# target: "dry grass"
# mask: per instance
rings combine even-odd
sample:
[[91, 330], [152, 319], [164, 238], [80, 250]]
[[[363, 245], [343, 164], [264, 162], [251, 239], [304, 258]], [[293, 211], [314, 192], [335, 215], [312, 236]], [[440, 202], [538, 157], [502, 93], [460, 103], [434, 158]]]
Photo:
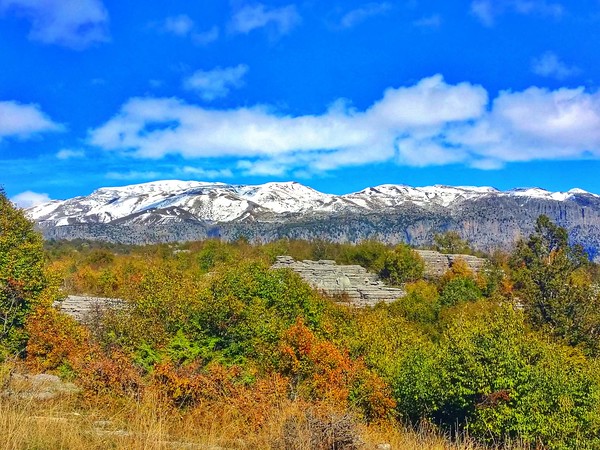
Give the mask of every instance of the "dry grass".
[[[77, 394], [66, 394], [55, 398], [43, 400], [16, 395], [0, 396], [0, 440], [2, 448], [8, 450], [43, 450], [116, 449], [151, 450], [184, 449], [220, 450], [228, 449], [319, 450], [345, 450], [386, 448], [408, 450], [483, 450], [468, 438], [455, 443], [432, 429], [411, 430], [391, 424], [367, 425], [361, 424], [348, 415], [325, 408], [313, 408], [296, 402], [286, 402], [271, 408], [263, 422], [259, 426], [251, 420], [252, 412], [241, 411], [231, 404], [205, 404], [186, 411], [178, 410], [166, 405], [157, 394], [149, 394], [139, 401], [101, 398], [87, 399]], [[0, 370], [0, 386], [7, 386], [7, 375]], [[389, 444], [390, 448], [379, 445]]]

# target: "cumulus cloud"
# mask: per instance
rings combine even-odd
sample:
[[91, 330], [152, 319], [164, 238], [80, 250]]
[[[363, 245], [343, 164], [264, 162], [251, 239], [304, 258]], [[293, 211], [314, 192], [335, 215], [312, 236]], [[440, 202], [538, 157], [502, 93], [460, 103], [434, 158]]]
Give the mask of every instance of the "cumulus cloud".
[[268, 8], [262, 3], [245, 6], [235, 11], [229, 25], [230, 31], [234, 33], [246, 34], [256, 29], [272, 26], [280, 35], [289, 33], [294, 27], [300, 23], [301, 18], [295, 5], [290, 5], [278, 8]]
[[181, 174], [206, 179], [216, 179], [229, 178], [233, 177], [233, 172], [229, 169], [208, 169], [196, 167], [189, 166], [185, 166], [180, 170]]
[[206, 45], [216, 41], [219, 37], [220, 32], [218, 27], [214, 26], [208, 30], [202, 31], [198, 29], [194, 21], [187, 14], [181, 14], [179, 15], [167, 17], [162, 24], [154, 24], [151, 26], [156, 27], [164, 32], [172, 34], [179, 37], [189, 37], [195, 45]]
[[473, 0], [471, 3], [471, 13], [481, 21], [485, 26], [493, 26], [497, 17], [506, 13], [514, 13], [526, 15], [531, 15], [535, 14], [557, 18], [563, 15], [564, 9], [560, 3], [550, 2], [543, 0]]
[[15, 15], [25, 17], [31, 24], [29, 39], [49, 44], [55, 44], [79, 50], [96, 43], [108, 41], [108, 13], [101, 0], [0, 0], [0, 12], [14, 13]]
[[453, 130], [448, 137], [451, 141], [476, 150], [479, 156], [489, 164], [500, 165], [505, 162], [544, 159], [575, 159], [589, 157], [600, 157], [600, 93], [587, 93], [584, 88], [550, 90], [533, 87], [521, 92], [501, 92], [494, 101], [490, 112], [481, 120], [466, 128]]
[[167, 17], [164, 23], [164, 31], [171, 33], [178, 36], [186, 36], [194, 29], [195, 25], [193, 20], [188, 16], [184, 14], [175, 16]]
[[0, 140], [7, 137], [11, 137], [26, 138], [37, 133], [55, 131], [61, 130], [62, 126], [54, 122], [45, 114], [40, 109], [38, 105], [32, 104], [23, 104], [12, 101], [0, 101]]
[[115, 180], [130, 180], [143, 179], [147, 180], [152, 179], [157, 179], [162, 177], [162, 173], [155, 171], [137, 171], [130, 171], [122, 172], [112, 171], [105, 174], [105, 178]]
[[509, 162], [552, 159], [600, 158], [600, 92], [587, 92], [584, 88], [551, 90], [534, 87], [519, 92], [503, 91], [491, 100], [483, 87], [469, 83], [447, 84], [439, 74], [409, 86], [386, 90], [380, 99], [364, 110], [356, 110], [343, 101], [337, 102], [320, 115], [284, 116], [271, 108], [262, 106], [221, 110], [204, 108], [175, 98], [134, 98], [128, 101], [117, 115], [90, 134], [90, 143], [123, 156], [158, 160], [172, 154], [189, 160], [224, 161], [248, 175], [281, 175], [292, 173], [323, 172], [343, 167], [393, 161], [401, 165], [420, 166], [462, 164], [481, 169], [496, 169]]
[[[409, 165], [415, 161], [410, 155], [418, 145], [432, 146], [426, 141], [443, 133], [454, 124], [477, 119], [485, 112], [487, 93], [482, 87], [464, 83], [448, 85], [439, 74], [422, 80], [413, 86], [387, 90], [382, 98], [364, 111], [356, 111], [339, 101], [321, 115], [289, 116], [281, 115], [266, 107], [259, 106], [226, 110], [207, 109], [172, 98], [134, 98], [126, 103], [118, 115], [91, 133], [90, 141], [93, 145], [134, 157], [160, 159], [169, 154], [180, 155], [186, 158], [237, 158], [243, 162], [241, 168], [252, 173], [273, 173], [310, 165], [316, 170], [327, 170], [346, 165], [354, 165], [390, 160], [399, 154]], [[441, 165], [446, 160], [438, 160]]]
[[27, 208], [39, 205], [51, 201], [50, 197], [45, 193], [38, 193], [31, 191], [26, 191], [12, 197], [11, 200], [14, 204], [21, 208]]
[[85, 153], [83, 150], [61, 149], [56, 153], [56, 157], [61, 160], [66, 160], [70, 159], [83, 158], [85, 157]]
[[580, 69], [574, 66], [570, 66], [565, 63], [553, 52], [547, 52], [539, 57], [534, 59], [532, 63], [532, 72], [541, 76], [554, 78], [560, 80], [576, 75], [580, 73]]
[[384, 14], [392, 9], [392, 5], [386, 1], [382, 3], [369, 3], [359, 8], [349, 11], [341, 18], [340, 25], [344, 28], [350, 28], [372, 17]]
[[206, 101], [210, 101], [227, 96], [232, 88], [240, 88], [244, 83], [243, 79], [248, 70], [248, 65], [241, 64], [237, 66], [225, 68], [218, 67], [208, 71], [198, 70], [188, 78], [184, 80], [184, 88], [197, 92], [200, 97]]

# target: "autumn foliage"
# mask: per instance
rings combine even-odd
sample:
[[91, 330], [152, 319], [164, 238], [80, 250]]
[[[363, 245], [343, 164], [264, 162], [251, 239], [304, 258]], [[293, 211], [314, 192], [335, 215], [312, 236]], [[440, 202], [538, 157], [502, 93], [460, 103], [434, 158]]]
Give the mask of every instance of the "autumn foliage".
[[[597, 448], [600, 444], [600, 387], [598, 270], [577, 247], [571, 246], [563, 230], [541, 217], [533, 235], [508, 255], [495, 254], [488, 266], [475, 274], [460, 258], [445, 275], [436, 279], [422, 279], [423, 263], [407, 245], [391, 247], [372, 241], [354, 245], [284, 240], [256, 246], [243, 239], [230, 244], [214, 240], [193, 243], [132, 247], [81, 242], [48, 244], [49, 262], [30, 223], [2, 197], [0, 216], [0, 358], [17, 354], [32, 372], [53, 372], [80, 385], [83, 402], [104, 405], [153, 404], [174, 417], [185, 417], [193, 423], [219, 416], [257, 434], [270, 427], [279, 427], [273, 448], [359, 448], [359, 427], [376, 424], [383, 429], [397, 429], [401, 421], [413, 427], [436, 427], [456, 438], [466, 432], [481, 443], [504, 445], [516, 441], [541, 448]], [[405, 288], [406, 295], [393, 303], [358, 309], [338, 304], [314, 290], [292, 271], [269, 269], [275, 255], [285, 253], [297, 257], [363, 264]], [[67, 292], [123, 298], [123, 308], [101, 311], [84, 326], [59, 312], [52, 304]], [[438, 244], [452, 249], [462, 243], [449, 236]]]

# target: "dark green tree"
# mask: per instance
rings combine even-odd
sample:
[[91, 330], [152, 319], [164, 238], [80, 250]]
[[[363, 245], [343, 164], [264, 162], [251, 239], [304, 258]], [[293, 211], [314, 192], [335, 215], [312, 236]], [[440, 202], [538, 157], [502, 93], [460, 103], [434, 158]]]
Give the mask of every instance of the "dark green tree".
[[376, 272], [378, 272], [382, 267], [384, 255], [388, 252], [388, 247], [384, 244], [375, 240], [365, 240], [354, 246], [348, 246], [344, 255], [343, 262], [349, 264], [357, 264], [370, 270]]
[[24, 328], [26, 317], [49, 284], [44, 268], [44, 256], [42, 239], [40, 235], [34, 231], [33, 225], [25, 216], [22, 210], [16, 208], [5, 195], [3, 191], [0, 191], [0, 360], [11, 354], [17, 354], [24, 349], [26, 342], [26, 335]]
[[591, 349], [599, 347], [596, 343], [600, 334], [600, 303], [597, 294], [592, 286], [588, 270], [589, 261], [581, 246], [570, 245], [566, 229], [556, 225], [547, 216], [541, 215], [536, 222], [535, 231], [527, 241], [520, 241], [510, 260], [517, 297], [524, 305], [527, 316], [533, 325], [546, 331], [572, 345], [584, 344]]
[[421, 257], [406, 244], [401, 244], [384, 254], [382, 268], [380, 272], [381, 277], [393, 284], [400, 284], [411, 281], [415, 281], [423, 277], [424, 267], [424, 262]]
[[445, 254], [471, 254], [472, 250], [467, 242], [461, 238], [458, 232], [454, 231], [448, 231], [441, 234], [436, 234], [434, 237], [434, 249]]

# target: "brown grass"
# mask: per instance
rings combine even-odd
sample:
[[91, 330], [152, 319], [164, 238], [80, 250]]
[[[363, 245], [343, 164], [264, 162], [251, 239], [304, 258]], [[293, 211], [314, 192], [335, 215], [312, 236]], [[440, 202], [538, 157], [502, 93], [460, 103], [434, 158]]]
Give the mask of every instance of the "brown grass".
[[[202, 404], [184, 411], [171, 407], [155, 393], [149, 393], [139, 400], [98, 397], [90, 399], [77, 394], [72, 394], [46, 400], [37, 400], [16, 395], [0, 396], [0, 440], [2, 449], [15, 450], [141, 449], [148, 450], [187, 449], [218, 450], [228, 449], [327, 450], [379, 449], [378, 444], [390, 444], [390, 448], [396, 450], [480, 450], [484, 449], [467, 438], [454, 442], [433, 429], [425, 428], [416, 431], [391, 423], [366, 425], [344, 412], [337, 412], [329, 407], [309, 405], [297, 402], [287, 401], [270, 408], [258, 427], [251, 419], [253, 412], [242, 411], [230, 403]], [[7, 375], [0, 370], [0, 387], [7, 385]]]
[[[24, 401], [2, 398], [0, 402], [0, 438], [3, 448], [8, 450], [41, 449], [143, 449], [147, 450], [170, 449], [267, 449], [316, 450], [310, 436], [310, 431], [300, 425], [300, 432], [294, 434], [292, 442], [283, 438], [284, 424], [303, 416], [304, 411], [292, 404], [281, 410], [277, 416], [271, 417], [259, 430], [249, 429], [237, 412], [215, 407], [200, 408], [181, 414], [161, 409], [159, 405], [147, 401], [128, 404], [83, 405], [77, 399], [65, 399], [40, 402], [30, 400]], [[375, 426], [358, 426], [357, 431], [363, 444], [354, 448], [376, 449], [378, 444], [389, 443], [392, 449], [421, 450], [475, 450], [483, 449], [468, 439], [452, 443], [444, 436], [432, 430], [425, 429], [416, 431], [388, 424]]]

